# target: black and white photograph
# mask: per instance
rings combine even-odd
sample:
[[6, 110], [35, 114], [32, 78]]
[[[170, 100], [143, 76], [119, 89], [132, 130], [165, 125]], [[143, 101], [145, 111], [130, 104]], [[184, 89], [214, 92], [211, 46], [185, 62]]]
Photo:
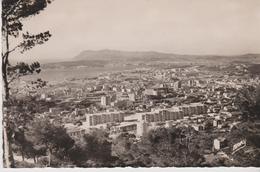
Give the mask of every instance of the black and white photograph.
[[2, 16], [1, 53], [2, 57], [1, 108], [1, 143], [2, 169], [16, 168], [92, 168], [141, 168], [162, 167], [179, 168], [260, 167], [260, 0], [1, 0]]

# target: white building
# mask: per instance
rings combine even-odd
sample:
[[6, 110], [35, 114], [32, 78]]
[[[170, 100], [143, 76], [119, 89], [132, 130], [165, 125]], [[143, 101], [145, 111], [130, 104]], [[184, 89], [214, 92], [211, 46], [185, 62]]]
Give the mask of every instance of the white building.
[[102, 96], [101, 99], [101, 105], [104, 106], [108, 106], [110, 103], [110, 97], [106, 96]]
[[141, 137], [146, 133], [148, 132], [148, 124], [144, 122], [136, 121], [132, 122], [123, 122], [116, 126], [111, 127], [110, 131], [110, 135], [111, 137], [115, 137], [122, 133], [128, 133], [136, 135], [136, 137]]
[[124, 113], [120, 111], [115, 111], [117, 112], [103, 112], [91, 114], [86, 114], [86, 121], [82, 123], [87, 127], [97, 127], [99, 125], [105, 125], [109, 123], [116, 123], [123, 122], [125, 114]]
[[128, 95], [130, 101], [131, 101], [135, 102], [136, 100], [136, 95], [133, 93], [132, 93]]
[[227, 142], [226, 138], [222, 137], [218, 137], [220, 138], [214, 139], [213, 143], [213, 147], [215, 150], [219, 150], [227, 146]]

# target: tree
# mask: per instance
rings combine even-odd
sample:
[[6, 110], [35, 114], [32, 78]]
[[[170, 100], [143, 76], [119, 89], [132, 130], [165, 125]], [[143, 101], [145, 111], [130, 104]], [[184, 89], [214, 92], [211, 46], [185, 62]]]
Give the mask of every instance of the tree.
[[[2, 61], [2, 75], [4, 83], [5, 93], [5, 99], [7, 100], [9, 97], [9, 90], [10, 92], [9, 84], [15, 79], [25, 75], [31, 74], [34, 72], [40, 73], [40, 68], [39, 70], [40, 64], [37, 62], [33, 63], [30, 65], [22, 62], [12, 66], [10, 63], [9, 58], [10, 54], [18, 49], [22, 53], [31, 49], [35, 46], [44, 43], [50, 39], [51, 35], [49, 31], [48, 31], [37, 34], [30, 34], [29, 32], [21, 33], [23, 29], [22, 19], [39, 14], [40, 11], [44, 10], [48, 6], [46, 5], [52, 1], [50, 0], [2, 0], [2, 40], [3, 44]], [[22, 41], [16, 45], [15, 44], [12, 48], [9, 41], [11, 37], [18, 38], [22, 33]]]
[[[21, 153], [21, 155], [24, 162], [25, 152], [25, 148], [28, 144], [29, 146], [28, 142], [25, 137], [24, 132], [25, 131], [20, 130], [15, 133], [14, 143], [13, 150], [17, 152]], [[15, 148], [15, 145], [16, 146], [16, 150]]]
[[114, 165], [117, 166], [128, 166], [134, 163], [131, 162], [134, 161], [135, 157], [133, 155], [132, 151], [137, 149], [133, 149], [134, 144], [136, 141], [136, 136], [133, 134], [125, 133], [121, 133], [120, 135], [113, 140], [112, 151], [112, 155], [118, 157], [118, 160], [116, 161]]
[[109, 136], [107, 132], [100, 130], [96, 130], [98, 131], [93, 131], [92, 133], [84, 135], [84, 140], [86, 153], [89, 157], [91, 159], [95, 161], [99, 161], [102, 163], [106, 163], [110, 161], [111, 159], [111, 148], [112, 144], [109, 140], [108, 136]]
[[242, 149], [233, 154], [232, 157], [234, 161], [233, 164], [236, 166], [243, 166], [241, 167], [250, 166], [259, 167], [260, 165], [260, 127], [257, 121], [245, 121], [237, 125], [237, 127], [232, 128], [231, 132], [228, 133], [226, 137], [230, 139], [228, 143], [231, 147], [235, 144], [244, 139], [246, 140], [246, 144], [250, 147], [249, 151], [244, 151], [248, 149]]
[[234, 102], [242, 113], [242, 119], [246, 121], [252, 119], [250, 120], [259, 119], [260, 117], [260, 87], [258, 86], [259, 87], [247, 86], [249, 87], [245, 87], [239, 91], [236, 97]]
[[111, 155], [112, 143], [109, 138], [109, 134], [103, 130], [99, 129], [98, 129], [84, 135], [74, 146], [69, 152], [70, 160], [76, 165], [80, 167], [94, 167], [103, 166], [101, 167], [108, 166], [112, 166], [110, 165], [114, 162], [115, 158]]
[[68, 155], [69, 153], [69, 160], [78, 167], [81, 167], [84, 163], [88, 157], [87, 156], [84, 149], [81, 145], [74, 144], [74, 146], [70, 149]]
[[[51, 34], [47, 31], [42, 33], [36, 34], [30, 34], [29, 32], [21, 33], [23, 31], [23, 27], [22, 20], [31, 16], [37, 15], [40, 11], [44, 10], [47, 6], [52, 0], [2, 0], [2, 54], [2, 76], [4, 85], [5, 95], [5, 100], [8, 101], [10, 94], [10, 83], [16, 79], [22, 76], [34, 73], [35, 72], [40, 73], [40, 64], [37, 62], [31, 64], [31, 65], [24, 63], [18, 63], [15, 65], [11, 65], [9, 58], [11, 53], [18, 50], [22, 53], [31, 49], [35, 46], [43, 43], [49, 40]], [[4, 156], [4, 160], [6, 167], [14, 167], [14, 163], [12, 155], [12, 150], [10, 144], [10, 137], [8, 137], [9, 113], [4, 113], [3, 117], [4, 119], [3, 124]], [[10, 45], [10, 37], [17, 38], [22, 34], [22, 40], [19, 44], [15, 45]]]
[[213, 121], [211, 120], [207, 120], [205, 123], [205, 131], [209, 133], [214, 129], [213, 125]]
[[[119, 158], [123, 160], [123, 164], [130, 166], [137, 167], [150, 167], [154, 166], [158, 167], [181, 166], [197, 166], [201, 163], [202, 159], [202, 153], [199, 152], [199, 145], [200, 139], [197, 139], [198, 135], [193, 128], [189, 127], [182, 127], [178, 128], [173, 127], [169, 128], [159, 128], [149, 131], [148, 134], [141, 138], [141, 142], [131, 142], [130, 136], [122, 136], [118, 137], [119, 141], [116, 142], [116, 148], [120, 148], [121, 150], [114, 150]], [[125, 150], [122, 151], [121, 146], [123, 146]]]
[[24, 162], [24, 158], [33, 158], [35, 164], [37, 161], [37, 157], [40, 156], [44, 155], [44, 152], [46, 152], [44, 147], [40, 147], [34, 146], [34, 144], [27, 138], [26, 137], [25, 131], [23, 129], [19, 129], [21, 130], [16, 131], [14, 137], [13, 148], [14, 152], [22, 154], [21, 155]]
[[128, 110], [133, 108], [133, 102], [127, 100], [123, 100], [118, 102], [117, 102], [115, 106], [119, 109], [122, 110]]
[[74, 141], [66, 132], [65, 128], [61, 127], [62, 126], [57, 126], [51, 123], [48, 120], [40, 119], [35, 121], [34, 122], [31, 127], [30, 134], [29, 134], [31, 139], [32, 137], [32, 142], [41, 147], [45, 147], [46, 150], [49, 158], [49, 162], [48, 165], [51, 166], [52, 164], [52, 158], [57, 158], [61, 160], [65, 160], [69, 157], [69, 153], [70, 149], [74, 146]]
[[33, 121], [36, 118], [35, 113], [39, 111], [39, 110], [38, 106], [42, 105], [37, 101], [36, 97], [27, 96], [27, 97], [11, 99], [11, 104], [15, 104], [15, 106], [9, 106], [13, 109], [9, 109], [13, 114], [10, 115], [11, 119], [9, 123], [9, 127], [10, 127], [9, 131], [12, 136], [13, 134], [12, 145], [17, 150], [13, 150], [21, 154], [23, 158], [33, 158], [35, 163], [36, 163], [37, 158], [38, 156], [42, 156], [44, 151], [43, 148], [33, 144], [27, 137], [28, 130], [30, 130], [30, 125]]

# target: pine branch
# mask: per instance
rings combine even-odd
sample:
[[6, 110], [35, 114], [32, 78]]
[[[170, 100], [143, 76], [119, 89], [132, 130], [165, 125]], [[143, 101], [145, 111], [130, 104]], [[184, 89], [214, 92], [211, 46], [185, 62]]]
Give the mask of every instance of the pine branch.
[[15, 4], [17, 5], [13, 5], [8, 11], [3, 13], [4, 15], [1, 17], [5, 18], [9, 17], [8, 16], [14, 12], [15, 8], [19, 6], [20, 4], [21, 6], [21, 2], [24, 0], [20, 0]]
[[11, 53], [16, 50], [19, 46], [18, 44], [17, 46], [16, 46], [12, 49], [8, 51], [7, 51], [4, 53], [2, 53], [2, 58], [3, 60]]

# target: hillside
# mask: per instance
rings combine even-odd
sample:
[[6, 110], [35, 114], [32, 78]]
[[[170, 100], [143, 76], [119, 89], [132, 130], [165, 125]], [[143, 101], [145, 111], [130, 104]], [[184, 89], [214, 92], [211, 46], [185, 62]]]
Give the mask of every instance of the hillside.
[[152, 60], [156, 61], [163, 60], [161, 61], [170, 60], [168, 61], [175, 60], [181, 60], [179, 61], [187, 60], [191, 61], [195, 60], [210, 60], [228, 62], [236, 61], [239, 62], [260, 62], [260, 54], [247, 54], [235, 56], [231, 56], [209, 55], [184, 55], [165, 53], [158, 52], [152, 51], [142, 52], [132, 51], [134, 52], [129, 51], [107, 50], [100, 50], [96, 51], [90, 50], [85, 50], [87, 51], [83, 51], [72, 60], [85, 60], [90, 61], [94, 60], [107, 61], [116, 60], [131, 61], [136, 60], [141, 61]]
[[235, 56], [206, 55], [184, 55], [165, 53], [150, 51], [145, 52], [129, 51], [107, 50], [101, 50], [95, 51], [91, 50], [83, 51], [69, 61], [44, 64], [43, 67], [46, 68], [57, 68], [80, 67], [102, 67], [108, 64], [126, 64], [141, 63], [150, 64], [155, 62], [178, 63], [186, 63], [209, 64], [214, 65], [214, 64], [237, 63], [245, 63], [260, 64], [260, 54], [247, 54]]
[[110, 60], [126, 60], [139, 59], [143, 59], [152, 58], [150, 59], [157, 58], [171, 58], [175, 55], [173, 54], [162, 53], [150, 51], [148, 52], [133, 52], [127, 51], [109, 50], [100, 50], [96, 51], [90, 50], [85, 50], [87, 51], [83, 51], [73, 59], [78, 60], [101, 60], [105, 61]]

